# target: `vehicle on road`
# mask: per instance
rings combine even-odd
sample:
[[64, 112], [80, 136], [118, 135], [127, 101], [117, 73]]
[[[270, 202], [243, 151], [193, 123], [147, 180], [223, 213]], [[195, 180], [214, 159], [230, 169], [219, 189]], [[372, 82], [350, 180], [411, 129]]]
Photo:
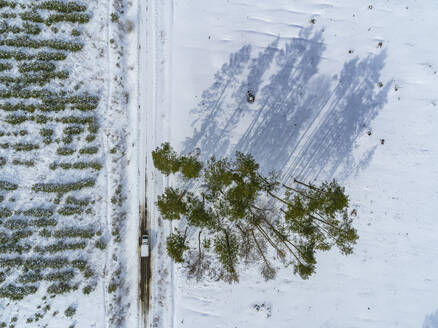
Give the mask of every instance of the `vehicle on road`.
[[149, 255], [149, 238], [147, 233], [142, 235], [141, 244], [141, 250], [140, 248], [141, 257], [148, 257]]

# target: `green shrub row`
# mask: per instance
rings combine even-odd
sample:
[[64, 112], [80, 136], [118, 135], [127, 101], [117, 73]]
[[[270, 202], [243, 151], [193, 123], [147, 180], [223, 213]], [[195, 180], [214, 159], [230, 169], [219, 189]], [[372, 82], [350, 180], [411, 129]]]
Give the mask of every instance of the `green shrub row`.
[[25, 21], [30, 21], [36, 23], [44, 23], [45, 20], [44, 19], [38, 12], [34, 11], [26, 11], [28, 12], [23, 12], [19, 14], [20, 18]]
[[97, 122], [95, 121], [90, 123], [89, 122], [88, 129], [89, 133], [91, 133], [96, 134], [98, 131], [99, 127]]
[[82, 214], [84, 210], [80, 207], [72, 206], [66, 206], [64, 207], [63, 207], [58, 210], [58, 214], [65, 216], [70, 216], [76, 214]]
[[106, 247], [106, 243], [104, 239], [103, 238], [99, 238], [95, 243], [95, 247], [99, 249], [104, 250]]
[[72, 280], [74, 277], [74, 271], [72, 270], [69, 270], [65, 271], [58, 271], [46, 274], [44, 277], [45, 280], [52, 281], [57, 281], [66, 282]]
[[0, 26], [0, 34], [5, 34], [10, 33], [17, 34], [22, 32], [23, 30], [21, 27], [17, 26], [9, 25], [6, 23], [5, 23]]
[[29, 230], [20, 230], [22, 231], [17, 231], [12, 234], [11, 237], [12, 240], [17, 241], [21, 239], [27, 238], [33, 235], [33, 231]]
[[25, 216], [42, 217], [49, 217], [53, 216], [54, 212], [53, 209], [43, 208], [32, 208], [22, 212]]
[[96, 135], [92, 134], [88, 135], [87, 135], [85, 139], [86, 139], [87, 142], [92, 142], [96, 139]]
[[12, 144], [12, 149], [13, 148], [17, 151], [31, 151], [37, 149], [39, 149], [39, 145], [38, 144], [24, 143], [18, 143], [13, 145]]
[[18, 187], [18, 185], [4, 180], [0, 180], [0, 190], [16, 190]]
[[62, 271], [57, 271], [49, 273], [45, 275], [42, 274], [38, 272], [28, 272], [21, 275], [17, 280], [18, 282], [23, 283], [33, 283], [38, 282], [43, 280], [52, 281], [66, 282], [72, 280], [74, 277], [74, 271], [72, 270], [66, 270]]
[[4, 224], [3, 223], [4, 227], [9, 229], [11, 230], [15, 230], [24, 229], [28, 227], [28, 223], [26, 220], [20, 219], [12, 219], [5, 221]]
[[79, 190], [88, 187], [93, 187], [96, 182], [94, 178], [85, 178], [87, 179], [80, 180], [76, 182], [68, 183], [39, 183], [32, 186], [32, 190], [37, 192], [60, 193], [65, 193], [71, 191]]
[[28, 272], [23, 274], [18, 277], [17, 281], [21, 283], [33, 283], [41, 281], [43, 279], [43, 275], [37, 272]]
[[26, 260], [22, 262], [24, 267], [29, 270], [39, 270], [47, 268], [51, 268], [60, 269], [66, 267], [69, 263], [68, 259], [64, 257], [47, 258], [41, 257], [37, 257], [33, 258], [27, 259]]
[[39, 231], [39, 235], [45, 238], [50, 238], [52, 235], [51, 231], [45, 228]]
[[23, 136], [28, 135], [28, 131], [26, 130], [21, 130], [17, 131], [13, 131], [15, 132], [11, 133], [15, 136]]
[[73, 286], [66, 283], [61, 283], [63, 282], [59, 283], [56, 283], [49, 286], [47, 290], [49, 294], [62, 294], [67, 293], [78, 288], [77, 285], [75, 285]]
[[71, 155], [75, 152], [75, 149], [74, 149], [67, 147], [61, 147], [57, 149], [57, 154], [62, 156], [66, 156]]
[[48, 17], [45, 21], [46, 25], [50, 26], [54, 23], [56, 23], [64, 21], [64, 22], [77, 23], [84, 24], [89, 22], [91, 17], [87, 14], [81, 13], [64, 13], [62, 14], [53, 14]]
[[66, 204], [73, 204], [78, 206], [82, 206], [84, 207], [89, 205], [90, 204], [90, 200], [88, 199], [80, 199], [73, 196], [68, 196], [65, 201]]
[[55, 120], [56, 122], [60, 122], [66, 124], [85, 124], [94, 122], [95, 118], [90, 116], [86, 117], [74, 116], [63, 116], [65, 117], [57, 118]]
[[57, 221], [55, 219], [41, 218], [42, 219], [38, 219], [30, 221], [30, 225], [38, 227], [42, 227], [55, 226], [57, 225]]
[[25, 99], [34, 98], [40, 98], [46, 101], [50, 101], [54, 98], [56, 98], [56, 94], [53, 92], [49, 90], [45, 89], [41, 89], [33, 90], [25, 89], [15, 90], [10, 89], [6, 90], [0, 90], [0, 97], [3, 98], [21, 98]]
[[37, 71], [44, 71], [49, 72], [53, 71], [57, 68], [56, 67], [53, 63], [48, 62], [34, 61], [36, 62], [24, 63], [20, 65], [19, 66], [19, 72], [24, 73], [22, 72]]
[[73, 36], [80, 36], [81, 34], [81, 32], [80, 31], [76, 29], [72, 29], [71, 34]]
[[54, 170], [58, 168], [59, 167], [63, 169], [86, 169], [91, 168], [98, 171], [102, 168], [102, 164], [98, 163], [100, 162], [92, 161], [94, 162], [86, 162], [66, 163], [54, 163], [50, 164], [50, 169]]
[[48, 252], [51, 254], [64, 251], [67, 250], [74, 250], [83, 249], [86, 247], [86, 243], [84, 241], [72, 243], [66, 243], [62, 241], [56, 243], [45, 246], [39, 246], [35, 247], [35, 251], [42, 253]]
[[25, 296], [36, 293], [38, 287], [29, 285], [22, 286], [18, 286], [13, 284], [9, 284], [0, 288], [0, 298], [7, 298], [13, 300], [20, 300], [24, 298]]
[[98, 147], [92, 146], [94, 147], [86, 147], [79, 150], [79, 153], [82, 154], [96, 154], [98, 151]]
[[15, 232], [10, 235], [9, 235], [4, 232], [0, 232], [0, 245], [12, 243], [16, 243], [22, 239], [30, 237], [33, 233], [32, 231], [28, 230], [21, 230]]
[[52, 0], [50, 1], [45, 1], [36, 5], [36, 8], [51, 10], [53, 10], [64, 13], [71, 13], [76, 11], [78, 12], [82, 12], [86, 10], [86, 6], [83, 5], [76, 2], [65, 2], [58, 0]]
[[[34, 257], [26, 259], [19, 257], [13, 258], [0, 258], [0, 265], [5, 268], [17, 267], [23, 266], [27, 270], [31, 271], [35, 271], [45, 269], [60, 269], [64, 268], [68, 266], [70, 262], [66, 257]], [[71, 262], [73, 267], [77, 267], [79, 264], [74, 261], [84, 261], [82, 260], [75, 260]], [[80, 266], [86, 268], [86, 261], [85, 264], [81, 264]], [[75, 264], [72, 263], [75, 262]]]
[[10, 83], [14, 83], [21, 86], [27, 86], [33, 84], [39, 84], [41, 87], [48, 83], [52, 80], [56, 78], [63, 80], [67, 79], [69, 76], [69, 71], [57, 71], [55, 72], [45, 72], [38, 74], [24, 74], [18, 77], [4, 76], [0, 76], [0, 83], [7, 85], [8, 87]]
[[9, 115], [7, 115], [4, 120], [6, 122], [13, 125], [17, 125], [22, 123], [29, 119], [29, 117], [23, 115], [11, 114]]
[[16, 38], [0, 40], [0, 45], [14, 47], [34, 48], [37, 49], [41, 48], [46, 47], [58, 50], [63, 50], [75, 52], [82, 50], [83, 44], [78, 42], [66, 41], [51, 39], [41, 40], [37, 39], [33, 39], [27, 36], [14, 37]]
[[14, 165], [20, 165], [29, 167], [33, 167], [35, 164], [35, 162], [33, 160], [23, 161], [16, 159], [14, 159], [12, 163]]
[[76, 135], [80, 134], [85, 130], [82, 127], [78, 126], [69, 126], [63, 129], [64, 134], [71, 135]]
[[24, 262], [22, 258], [20, 257], [17, 257], [13, 258], [0, 258], [0, 264], [2, 268], [6, 268], [17, 267], [23, 265]]
[[0, 209], [0, 218], [7, 218], [12, 216], [13, 212], [8, 208], [3, 207], [1, 208]]
[[73, 142], [73, 137], [70, 135], [67, 135], [63, 136], [63, 137], [61, 141], [65, 144], [69, 144]]
[[38, 60], [47, 61], [51, 60], [58, 61], [65, 60], [67, 57], [67, 55], [61, 52], [56, 52], [42, 51], [35, 54], [30, 54], [20, 51], [0, 50], [0, 59], [14, 59], [18, 61], [27, 60], [34, 60], [34, 59]]
[[19, 244], [14, 243], [11, 243], [7, 244], [1, 244], [0, 247], [0, 254], [6, 254], [17, 253], [21, 255], [22, 254], [31, 250], [32, 247], [28, 244], [21, 245]]
[[4, 12], [0, 14], [0, 18], [1, 17], [5, 19], [16, 18], [17, 16], [17, 14], [12, 12]]
[[67, 228], [60, 230], [55, 231], [53, 232], [53, 236], [57, 238], [71, 237], [72, 238], [79, 237], [88, 239], [94, 237], [95, 233], [94, 229], [90, 228], [82, 228], [70, 227], [72, 228]]
[[[30, 116], [18, 114], [10, 114], [5, 117], [4, 121], [12, 125], [17, 125], [21, 124], [27, 120], [34, 121], [39, 124], [44, 124], [53, 119], [49, 117], [44, 115], [42, 115]], [[10, 147], [5, 147], [8, 148]]]
[[9, 112], [22, 110], [23, 111], [31, 113], [35, 112], [35, 110], [39, 110], [44, 112], [55, 111], [55, 112], [60, 111], [65, 109], [65, 105], [63, 104], [59, 104], [56, 106], [51, 106], [44, 104], [26, 104], [22, 102], [19, 102], [15, 104], [12, 104], [8, 102], [7, 102], [3, 104], [0, 104], [0, 109], [5, 111], [9, 111]]
[[41, 28], [36, 24], [31, 24], [26, 22], [24, 23], [23, 24], [23, 32], [25, 32], [27, 34], [31, 34], [36, 35], [40, 34], [41, 30]]
[[43, 137], [51, 137], [53, 135], [54, 131], [51, 129], [44, 128], [40, 130], [39, 134]]
[[2, 71], [11, 70], [13, 66], [11, 65], [13, 64], [7, 63], [0, 63], [0, 71]]
[[10, 1], [0, 0], [0, 8], [9, 7], [13, 9], [17, 6], [17, 2], [15, 1]]

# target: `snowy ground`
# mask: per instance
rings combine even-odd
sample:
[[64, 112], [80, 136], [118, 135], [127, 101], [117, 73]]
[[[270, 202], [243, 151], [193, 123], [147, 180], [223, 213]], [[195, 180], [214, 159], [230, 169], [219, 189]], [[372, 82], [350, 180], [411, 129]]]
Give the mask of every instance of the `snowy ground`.
[[[156, 303], [154, 312], [169, 318], [153, 326], [175, 327], [359, 327], [437, 327], [437, 296], [438, 271], [434, 261], [438, 256], [435, 239], [438, 233], [436, 221], [438, 171], [436, 167], [438, 147], [436, 143], [438, 56], [434, 33], [438, 27], [438, 4], [435, 0], [411, 1], [355, 1], [275, 0], [267, 1], [245, 0], [175, 1], [161, 12], [162, 17], [171, 17], [170, 22], [160, 25], [155, 34], [159, 36], [163, 57], [149, 59], [161, 65], [155, 80], [170, 100], [170, 112], [155, 103], [151, 108], [162, 115], [160, 130], [170, 128], [170, 141], [180, 149], [190, 151], [195, 145], [201, 148], [203, 156], [228, 154], [236, 149], [252, 152], [265, 170], [282, 169], [285, 179], [296, 177], [308, 180], [336, 177], [344, 183], [358, 214], [357, 223], [360, 239], [353, 255], [344, 258], [335, 252], [321, 256], [316, 276], [304, 282], [284, 268], [275, 281], [265, 283], [254, 268], [247, 268], [239, 284], [187, 281], [180, 271], [175, 267], [174, 297], [161, 304]], [[256, 102], [249, 106], [244, 99], [249, 88], [256, 92]], [[166, 134], [162, 134], [149, 149], [158, 145]], [[164, 256], [157, 261], [169, 261]], [[149, 129], [156, 124], [149, 121]]]
[[[196, 328], [321, 327], [326, 328], [377, 327], [438, 328], [438, 276], [436, 238], [438, 234], [437, 211], [438, 152], [436, 125], [438, 117], [438, 51], [434, 34], [438, 27], [438, 2], [431, 0], [320, 1], [314, 0], [150, 0], [144, 1], [94, 0], [87, 3], [91, 19], [78, 39], [84, 43], [84, 50], [69, 56], [64, 67], [72, 73], [66, 87], [76, 86], [100, 97], [96, 115], [100, 128], [94, 144], [100, 148], [96, 158], [103, 167], [99, 173], [86, 171], [84, 176], [96, 175], [96, 188], [78, 192], [80, 196], [89, 196], [97, 202], [89, 215], [65, 217], [55, 214], [59, 227], [92, 225], [99, 229], [106, 244], [106, 251], [96, 250], [94, 236], [84, 251], [67, 251], [62, 254], [72, 259], [78, 256], [86, 257], [95, 274], [92, 278], [93, 292], [84, 296], [82, 275], [74, 275], [78, 290], [45, 300], [48, 281], [38, 282], [39, 291], [19, 301], [0, 300], [0, 321], [20, 327], [123, 327]], [[188, 281], [178, 267], [172, 265], [165, 251], [165, 239], [172, 226], [160, 218], [153, 203], [163, 187], [176, 182], [162, 177], [152, 167], [150, 151], [166, 139], [183, 152], [200, 146], [203, 158], [213, 155], [222, 156], [240, 150], [252, 153], [261, 164], [264, 171], [281, 170], [285, 180], [295, 177], [318, 181], [334, 177], [345, 184], [358, 215], [356, 224], [360, 237], [354, 255], [345, 258], [334, 252], [321, 256], [316, 275], [304, 282], [284, 268], [275, 281], [264, 282], [255, 268], [244, 268], [240, 283], [231, 285], [210, 281]], [[0, 152], [9, 162], [0, 170], [0, 178], [21, 183], [13, 199], [9, 193], [2, 204], [14, 211], [50, 204], [57, 210], [54, 197], [35, 196], [28, 187], [38, 182], [63, 181], [83, 176], [75, 170], [51, 171], [48, 165], [58, 159], [53, 143], [21, 158], [36, 160], [33, 169], [9, 165], [18, 154], [8, 150]], [[152, 274], [150, 306], [147, 314], [138, 299], [139, 265], [138, 257], [139, 215], [146, 194], [152, 252]], [[41, 143], [40, 126], [26, 121], [20, 128], [29, 130], [24, 141]], [[67, 38], [72, 27], [70, 23], [59, 23], [60, 32], [50, 31], [41, 23], [45, 30], [38, 38], [52, 37]], [[14, 141], [13, 134], [17, 129], [2, 124], [3, 140]], [[1, 268], [7, 275], [5, 285], [18, 277], [21, 271]], [[78, 307], [75, 316], [68, 319], [63, 312], [69, 304]], [[34, 230], [32, 247], [48, 244]], [[245, 101], [248, 88], [256, 94], [256, 102], [250, 105]], [[50, 122], [58, 135], [65, 126]], [[72, 144], [81, 148], [86, 143], [81, 139]], [[37, 256], [33, 249], [22, 257]], [[45, 313], [38, 323], [36, 313]], [[31, 0], [19, 0], [24, 4], [32, 4]], [[2, 123], [8, 113], [1, 112]], [[12, 11], [6, 6], [1, 13]]]
[[[35, 84], [25, 86], [33, 91], [42, 89], [60, 93], [53, 96], [92, 95], [97, 97], [97, 105], [87, 111], [79, 110], [68, 102], [66, 108], [60, 111], [53, 110], [53, 100], [44, 111], [38, 108], [35, 112], [47, 121], [37, 122], [28, 119], [18, 125], [7, 124], [8, 111], [3, 109], [0, 114], [2, 142], [14, 143], [18, 141], [38, 144], [39, 148], [24, 153], [2, 146], [1, 156], [5, 160], [1, 165], [0, 180], [17, 183], [18, 189], [9, 193], [2, 190], [1, 207], [11, 209], [6, 222], [2, 216], [1, 236], [7, 236], [19, 229], [12, 227], [9, 232], [5, 223], [21, 222], [20, 228], [33, 233], [29, 239], [23, 238], [19, 242], [30, 247], [25, 252], [5, 251], [3, 239], [0, 270], [2, 291], [7, 284], [35, 286], [36, 291], [20, 300], [0, 299], [0, 327], [107, 327], [134, 326], [138, 320], [138, 243], [138, 185], [136, 124], [128, 131], [128, 121], [137, 122], [136, 86], [138, 60], [136, 50], [137, 34], [133, 32], [137, 17], [136, 1], [128, 6], [120, 0], [86, 1], [85, 13], [90, 15], [90, 21], [79, 26], [75, 23], [60, 21], [48, 26], [37, 15], [33, 25], [41, 29], [41, 33], [29, 36], [30, 40], [73, 41], [83, 44], [83, 50], [74, 53], [63, 51], [68, 57], [63, 61], [53, 63], [71, 73], [66, 81], [55, 79], [43, 85]], [[25, 26], [26, 20], [20, 14], [43, 2], [20, 0], [16, 2], [1, 1], [2, 29], [0, 36], [1, 42], [24, 36], [25, 32], [8, 32], [2, 26]], [[36, 192], [30, 188], [37, 183], [71, 183], [83, 178], [96, 179], [96, 185], [57, 194]], [[2, 262], [14, 257], [26, 261], [43, 257], [48, 259], [61, 258], [65, 261], [61, 266], [34, 268], [15, 266], [9, 268]], [[47, 47], [10, 46], [2, 43], [1, 52], [17, 50], [32, 55], [39, 51], [55, 51], [60, 43]], [[36, 225], [34, 218], [47, 215], [28, 215], [24, 211], [31, 208], [48, 209], [54, 212], [48, 215], [55, 223]], [[87, 203], [85, 212], [65, 214], [61, 212], [71, 196]], [[39, 105], [46, 100], [42, 97], [27, 99], [1, 96], [0, 105], [21, 103]], [[83, 248], [51, 251], [41, 247], [76, 242], [84, 240]], [[67, 165], [92, 160], [102, 168], [55, 167], [60, 163]], [[2, 72], [2, 79], [10, 73], [17, 74], [20, 63], [3, 55], [1, 62], [13, 64], [12, 72]], [[91, 235], [56, 235], [64, 230], [77, 232], [80, 228], [94, 231]], [[65, 137], [67, 124], [80, 129], [69, 142]], [[43, 143], [41, 128], [51, 129], [53, 139]], [[87, 269], [72, 267], [71, 262], [78, 259], [87, 261]], [[32, 10], [44, 19], [58, 10]], [[72, 154], [61, 156], [57, 151], [61, 145], [73, 149]], [[96, 126], [85, 128], [80, 119], [95, 119]], [[12, 161], [18, 159], [33, 162], [31, 167], [19, 166]], [[41, 275], [37, 279], [30, 281], [19, 280], [21, 275]], [[79, 150], [89, 146], [96, 147], [98, 153], [83, 153]], [[77, 310], [72, 317], [66, 316], [64, 312], [69, 305]], [[50, 293], [50, 286], [61, 286], [64, 290]], [[2, 93], [11, 86], [6, 83], [0, 83]], [[20, 107], [14, 114], [30, 115]], [[135, 47], [133, 51], [126, 52], [126, 45]], [[57, 274], [56, 279], [49, 279], [49, 274]], [[112, 13], [118, 16], [118, 20], [111, 20]], [[26, 133], [16, 135], [19, 128]], [[129, 176], [127, 166], [133, 169]], [[127, 202], [127, 194], [132, 196]]]

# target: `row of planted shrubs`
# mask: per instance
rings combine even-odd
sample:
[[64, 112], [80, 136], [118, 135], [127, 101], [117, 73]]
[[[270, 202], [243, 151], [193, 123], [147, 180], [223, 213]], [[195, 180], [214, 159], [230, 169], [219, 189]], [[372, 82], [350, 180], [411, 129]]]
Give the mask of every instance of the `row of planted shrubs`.
[[88, 23], [90, 19], [90, 15], [83, 13], [66, 13], [50, 14], [47, 18], [43, 18], [38, 12], [34, 11], [24, 12], [19, 14], [22, 20], [31, 22], [36, 23], [44, 23], [48, 26], [52, 25], [52, 24], [60, 22], [79, 23], [81, 24]]
[[[67, 110], [91, 111], [97, 107], [100, 98], [86, 94], [71, 95], [65, 91], [54, 92], [52, 88], [35, 88], [34, 84], [42, 86], [49, 84], [55, 79], [69, 79], [68, 71], [57, 71], [55, 61], [65, 60], [69, 52], [78, 52], [84, 47], [81, 41], [76, 39], [69, 40], [31, 37], [40, 33], [44, 26], [60, 22], [85, 23], [89, 21], [90, 15], [86, 13], [86, 5], [77, 2], [65, 0], [35, 1], [25, 6], [15, 1], [0, 0], [0, 8], [7, 7], [14, 8], [18, 5], [25, 10], [18, 13], [2, 12], [1, 17], [5, 19], [19, 17], [24, 22], [19, 26], [10, 25], [6, 23], [0, 26], [0, 33], [26, 33], [26, 36], [12, 35], [0, 40], [0, 58], [7, 61], [0, 64], [0, 72], [6, 72], [0, 78], [0, 82], [8, 88], [0, 90], [0, 110], [8, 112], [18, 112], [7, 115], [4, 121], [12, 125], [19, 124], [31, 120], [39, 124], [50, 122], [57, 122], [71, 125], [64, 128], [63, 132], [65, 136], [63, 142], [68, 143], [71, 138], [84, 132], [85, 128], [81, 126], [87, 124], [90, 133], [85, 140], [89, 142], [93, 141], [98, 130], [96, 118], [70, 115], [63, 117], [52, 117], [44, 115], [22, 115], [20, 111], [31, 113], [36, 111], [47, 112], [57, 112]], [[6, 207], [0, 208], [0, 226], [12, 231], [8, 234], [0, 235], [0, 253], [23, 253], [32, 249], [38, 254], [51, 254], [71, 250], [83, 250], [88, 245], [88, 240], [99, 233], [93, 228], [67, 228], [55, 230], [58, 221], [52, 217], [54, 213], [65, 216], [91, 211], [89, 199], [68, 196], [63, 206], [50, 208], [35, 208], [18, 211]], [[95, 275], [85, 260], [79, 259], [71, 261], [64, 257], [35, 257], [30, 258], [10, 257], [0, 259], [0, 268], [21, 268], [22, 272], [15, 284], [8, 284], [0, 286], [0, 298], [20, 299], [37, 291], [39, 281], [44, 280], [53, 282], [46, 290], [51, 294], [63, 294], [77, 289], [79, 285], [71, 282], [75, 276], [75, 269], [80, 270], [86, 279]], [[32, 186], [32, 191], [59, 194], [53, 203], [58, 204], [62, 194], [95, 186], [95, 177], [90, 177], [78, 181], [49, 183], [37, 183]], [[54, 163], [51, 167], [66, 169], [101, 169], [102, 165], [96, 161], [80, 161], [75, 163], [67, 162]], [[38, 149], [39, 145], [25, 142], [11, 143], [0, 143], [0, 148], [11, 148], [24, 151]], [[37, 245], [26, 243], [26, 239], [30, 237], [34, 231], [39, 231], [39, 236], [55, 239], [46, 245]], [[53, 129], [42, 127], [39, 132], [45, 143], [51, 143], [54, 135]], [[5, 180], [0, 182], [0, 190], [11, 191], [17, 190], [17, 184]], [[84, 155], [98, 153], [98, 148], [93, 146], [80, 148], [77, 153]], [[13, 68], [13, 60], [17, 61], [16, 65], [21, 76], [17, 77], [7, 75]], [[30, 166], [32, 161], [13, 159], [7, 163]], [[104, 239], [99, 238], [93, 242], [96, 248], [104, 249], [106, 245]], [[89, 294], [94, 288], [91, 284], [82, 288], [84, 293]], [[21, 100], [34, 98], [38, 103], [33, 104]], [[65, 269], [60, 271], [42, 272], [47, 269]], [[0, 166], [6, 164], [6, 159], [0, 157]], [[81, 33], [74, 29], [71, 34], [77, 37]], [[66, 238], [82, 238], [78, 240], [59, 240]], [[49, 10], [45, 14], [36, 10]], [[52, 31], [56, 33], [58, 28], [52, 27]], [[29, 49], [12, 49], [24, 47]], [[4, 101], [12, 97], [10, 102]], [[71, 152], [65, 147], [66, 153]], [[32, 218], [20, 218], [24, 216]]]

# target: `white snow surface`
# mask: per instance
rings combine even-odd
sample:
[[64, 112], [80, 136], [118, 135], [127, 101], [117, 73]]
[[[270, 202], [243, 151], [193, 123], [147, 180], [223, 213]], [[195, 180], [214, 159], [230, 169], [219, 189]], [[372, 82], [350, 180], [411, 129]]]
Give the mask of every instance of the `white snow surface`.
[[[150, 107], [155, 114], [153, 121], [148, 121], [148, 129], [159, 129], [159, 137], [149, 139], [148, 150], [160, 144], [170, 128], [170, 142], [180, 150], [190, 151], [194, 146], [200, 147], [203, 156], [229, 154], [237, 149], [253, 153], [265, 171], [273, 169], [282, 170], [285, 180], [295, 177], [318, 181], [335, 177], [344, 184], [358, 215], [355, 222], [360, 238], [353, 254], [346, 258], [335, 251], [319, 255], [316, 275], [305, 281], [293, 275], [290, 268], [281, 270], [276, 280], [265, 282], [254, 267], [243, 268], [240, 283], [230, 285], [219, 282], [188, 280], [176, 265], [174, 280], [168, 279], [170, 289], [174, 289], [174, 298], [153, 306], [154, 312], [172, 319], [160, 327], [240, 327], [312, 328], [391, 327], [438, 327], [438, 250], [436, 246], [438, 198], [438, 145], [437, 141], [438, 101], [438, 49], [436, 39], [438, 2], [434, 0], [377, 0], [371, 1], [321, 0], [175, 0], [158, 14], [171, 18], [170, 22], [158, 26], [154, 36], [160, 36], [159, 46], [149, 53], [156, 69], [153, 87], [164, 90], [171, 103], [161, 110], [157, 101]], [[256, 103], [249, 105], [245, 102], [248, 88], [256, 92]], [[166, 255], [152, 260], [169, 263]], [[162, 57], [152, 52], [163, 50]]]

